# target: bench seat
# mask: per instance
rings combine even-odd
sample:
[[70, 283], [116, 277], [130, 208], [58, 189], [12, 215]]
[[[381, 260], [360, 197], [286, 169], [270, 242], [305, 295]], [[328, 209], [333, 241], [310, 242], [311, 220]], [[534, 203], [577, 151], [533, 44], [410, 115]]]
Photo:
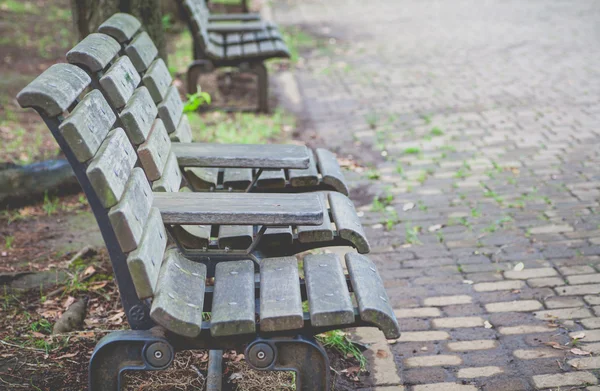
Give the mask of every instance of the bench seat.
[[[345, 276], [342, 263], [337, 254], [306, 255], [301, 266], [295, 257], [264, 258], [260, 262], [259, 272], [255, 273], [256, 265], [250, 260], [230, 261], [217, 263], [214, 279], [206, 285], [206, 266], [183, 257], [175, 248], [166, 252], [155, 286], [150, 314], [155, 322], [173, 333], [189, 338], [197, 338], [209, 332], [212, 337], [234, 336], [244, 334], [256, 334], [267, 336], [271, 333], [295, 335], [301, 330], [322, 330], [363, 326], [374, 326], [379, 328], [389, 340], [399, 337], [399, 327], [376, 267], [368, 257], [354, 253], [345, 254], [345, 262], [348, 272]], [[134, 281], [143, 279], [134, 277]]]

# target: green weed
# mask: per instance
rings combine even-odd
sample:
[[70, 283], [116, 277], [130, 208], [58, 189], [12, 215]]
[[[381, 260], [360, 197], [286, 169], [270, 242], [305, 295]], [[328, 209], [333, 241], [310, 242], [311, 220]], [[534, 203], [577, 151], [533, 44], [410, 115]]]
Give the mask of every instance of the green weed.
[[421, 149], [417, 147], [409, 147], [404, 149], [404, 154], [411, 155], [416, 155], [421, 153]]
[[5, 249], [11, 249], [15, 238], [13, 237], [15, 236], [6, 236], [5, 239]]
[[365, 120], [371, 129], [375, 129], [380, 119], [379, 115], [375, 112], [369, 112], [369, 113], [365, 115]]
[[53, 214], [57, 211], [59, 203], [59, 199], [56, 197], [52, 198], [52, 199], [49, 197], [47, 192], [45, 192], [43, 204], [42, 208], [46, 213], [49, 216]]
[[355, 358], [359, 363], [361, 370], [366, 370], [367, 359], [354, 343], [348, 338], [346, 333], [340, 330], [333, 330], [317, 335], [316, 337], [318, 341], [326, 347], [330, 347], [338, 351], [345, 357], [351, 356]]
[[430, 134], [433, 136], [441, 136], [445, 133], [438, 127], [434, 127], [433, 129], [432, 127]]
[[406, 239], [405, 239], [407, 243], [415, 245], [421, 244], [423, 243], [419, 240], [418, 236], [421, 230], [421, 226], [413, 226], [409, 223], [408, 222], [405, 226], [405, 233]]

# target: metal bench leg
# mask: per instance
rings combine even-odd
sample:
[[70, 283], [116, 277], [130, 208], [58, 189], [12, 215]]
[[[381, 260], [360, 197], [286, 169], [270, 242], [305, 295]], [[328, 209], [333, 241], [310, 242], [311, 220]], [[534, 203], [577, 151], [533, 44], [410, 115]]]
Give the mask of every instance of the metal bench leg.
[[312, 338], [300, 336], [295, 338], [283, 339], [259, 339], [249, 344], [246, 349], [245, 356], [248, 362], [254, 369], [270, 371], [274, 370], [281, 371], [296, 371], [296, 390], [301, 391], [326, 391], [330, 390], [330, 378], [328, 357], [323, 348]]
[[187, 88], [188, 94], [194, 94], [197, 92], [198, 80], [201, 74], [208, 73], [212, 72], [214, 68], [212, 62], [208, 60], [198, 59], [200, 60], [194, 60], [188, 68], [187, 73]]
[[268, 72], [266, 67], [264, 63], [257, 63], [253, 64], [252, 68], [254, 72], [257, 76], [257, 84], [258, 106], [258, 112], [264, 113], [268, 113], [269, 106], [268, 97], [269, 92], [268, 85]]
[[206, 391], [222, 391], [222, 382], [223, 370], [222, 366], [223, 358], [223, 350], [210, 350], [209, 353], [208, 369], [206, 387]]
[[89, 363], [89, 391], [121, 391], [121, 374], [128, 370], [140, 370], [147, 371], [164, 369], [170, 365], [174, 357], [174, 350], [167, 340], [158, 336], [152, 330], [142, 331], [127, 330], [114, 332], [102, 338], [96, 346]]

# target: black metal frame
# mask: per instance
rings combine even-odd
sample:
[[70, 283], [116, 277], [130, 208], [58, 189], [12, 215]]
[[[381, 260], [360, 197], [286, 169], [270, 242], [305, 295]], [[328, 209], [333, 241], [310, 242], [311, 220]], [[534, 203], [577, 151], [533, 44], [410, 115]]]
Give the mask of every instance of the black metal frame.
[[[89, 371], [89, 391], [117, 391], [121, 389], [122, 375], [125, 371], [153, 371], [166, 369], [172, 362], [176, 352], [208, 347], [204, 344], [198, 345], [199, 339], [191, 340], [175, 336], [170, 337], [163, 329], [156, 327], [150, 330], [140, 331], [116, 331], [102, 338], [96, 346], [90, 360]], [[280, 337], [264, 338], [254, 335], [248, 335], [243, 338], [236, 337], [226, 339], [232, 348], [239, 349], [245, 345], [245, 357], [252, 368], [265, 371], [296, 371], [296, 389], [304, 391], [329, 390], [330, 380], [328, 356], [321, 346], [311, 335], [300, 335], [293, 337]], [[216, 391], [221, 389], [222, 364], [222, 350], [212, 350], [209, 354], [209, 373], [207, 381], [207, 391]]]

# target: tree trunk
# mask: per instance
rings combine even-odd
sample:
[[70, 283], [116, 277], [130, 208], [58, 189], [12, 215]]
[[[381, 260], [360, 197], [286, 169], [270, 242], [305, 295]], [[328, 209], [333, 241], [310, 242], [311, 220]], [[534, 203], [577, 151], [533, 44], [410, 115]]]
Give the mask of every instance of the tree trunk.
[[161, 0], [71, 0], [74, 22], [76, 28], [81, 39], [93, 32], [97, 31], [100, 24], [116, 12], [124, 12], [129, 13], [137, 17], [156, 45], [159, 50], [159, 54], [166, 62], [167, 59], [164, 34], [162, 24]]

